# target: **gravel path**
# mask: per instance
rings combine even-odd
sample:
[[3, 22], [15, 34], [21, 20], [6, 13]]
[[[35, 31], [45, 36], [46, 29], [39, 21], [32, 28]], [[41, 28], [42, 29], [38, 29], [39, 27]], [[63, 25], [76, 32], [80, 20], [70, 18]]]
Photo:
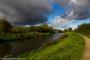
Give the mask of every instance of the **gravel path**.
[[90, 38], [87, 37], [83, 35], [79, 34], [81, 36], [85, 39], [85, 49], [84, 54], [82, 58], [82, 60], [90, 60]]

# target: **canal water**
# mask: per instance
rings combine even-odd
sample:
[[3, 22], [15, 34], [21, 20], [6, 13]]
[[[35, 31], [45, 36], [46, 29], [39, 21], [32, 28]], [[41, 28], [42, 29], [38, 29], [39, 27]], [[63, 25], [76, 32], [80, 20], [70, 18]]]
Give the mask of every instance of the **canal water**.
[[[0, 43], [0, 57], [5, 57], [3, 56], [11, 54], [17, 56], [19, 54], [27, 52], [32, 50], [35, 49], [39, 48], [41, 45], [43, 43], [48, 40], [44, 39], [46, 41], [40, 42], [42, 41], [38, 42], [41, 44], [36, 43], [39, 41], [36, 42], [35, 40], [35, 43], [33, 43], [31, 42], [32, 38], [31, 40], [27, 40], [17, 41], [10, 42]], [[60, 38], [61, 35], [63, 35], [63, 33], [58, 33], [53, 35], [49, 38], [47, 39], [54, 41]], [[32, 47], [33, 47], [33, 48], [32, 49]]]

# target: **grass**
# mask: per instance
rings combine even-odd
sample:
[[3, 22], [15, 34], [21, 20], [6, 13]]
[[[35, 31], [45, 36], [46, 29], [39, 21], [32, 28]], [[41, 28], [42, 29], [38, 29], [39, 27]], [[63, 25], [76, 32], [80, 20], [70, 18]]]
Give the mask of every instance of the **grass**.
[[30, 53], [22, 55], [21, 57], [26, 60], [80, 60], [82, 56], [84, 49], [84, 44], [85, 46], [84, 41], [84, 39], [80, 36], [79, 36], [73, 32], [69, 32], [68, 34], [67, 32], [68, 36], [57, 43], [48, 47], [43, 48], [36, 51], [34, 51]]
[[88, 37], [89, 39], [90, 37], [90, 30], [88, 29], [84, 29], [77, 31], [77, 32], [82, 34]]

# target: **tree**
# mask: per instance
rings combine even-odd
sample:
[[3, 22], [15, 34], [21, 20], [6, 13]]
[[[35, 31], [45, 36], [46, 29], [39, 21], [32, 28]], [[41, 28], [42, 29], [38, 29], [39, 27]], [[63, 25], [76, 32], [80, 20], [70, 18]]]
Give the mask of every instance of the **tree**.
[[72, 28], [67, 28], [69, 29], [67, 30], [71, 32], [72, 30]]
[[79, 24], [78, 29], [90, 29], [90, 23], [85, 23], [80, 25]]
[[10, 23], [4, 19], [0, 19], [0, 32], [9, 32], [11, 28], [12, 27]]
[[77, 29], [74, 30], [77, 32], [82, 32], [80, 31], [86, 32], [87, 30], [87, 34], [89, 30], [90, 32], [90, 23], [85, 23], [80, 25], [79, 25]]
[[69, 30], [65, 29], [64, 28], [64, 32], [67, 32]]
[[53, 28], [48, 26], [49, 25], [44, 24], [46, 25], [41, 25], [39, 31], [44, 33], [51, 32], [49, 33], [54, 33]]

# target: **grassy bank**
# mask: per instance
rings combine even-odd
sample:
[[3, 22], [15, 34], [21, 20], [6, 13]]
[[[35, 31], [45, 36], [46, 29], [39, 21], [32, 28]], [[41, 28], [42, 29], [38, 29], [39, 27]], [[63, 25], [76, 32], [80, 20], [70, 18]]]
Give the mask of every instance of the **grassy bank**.
[[85, 23], [80, 25], [79, 25], [77, 29], [75, 31], [86, 36], [90, 38], [90, 23]]
[[51, 46], [40, 49], [37, 51], [32, 52], [24, 55], [20, 57], [23, 57], [24, 59], [31, 60], [80, 60], [81, 57], [84, 49], [84, 39], [76, 34], [74, 33], [67, 33], [68, 35], [64, 40], [63, 38], [61, 42], [60, 40], [57, 44], [51, 45]]
[[77, 32], [86, 36], [90, 38], [90, 30], [88, 29], [84, 29], [76, 31]]

